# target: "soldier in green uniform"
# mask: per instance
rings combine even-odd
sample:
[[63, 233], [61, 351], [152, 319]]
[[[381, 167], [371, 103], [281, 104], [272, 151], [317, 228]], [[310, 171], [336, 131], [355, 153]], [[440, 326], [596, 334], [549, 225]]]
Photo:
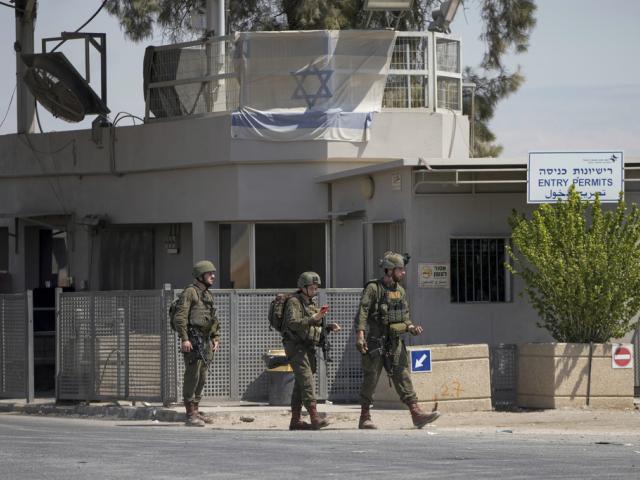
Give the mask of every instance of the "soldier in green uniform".
[[[196, 263], [193, 268], [194, 283], [184, 289], [178, 302], [175, 315], [175, 326], [181, 342], [181, 351], [183, 352], [185, 368], [183, 380], [183, 398], [186, 411], [186, 425], [204, 427], [206, 423], [214, 423], [211, 417], [199, 411], [198, 407], [207, 376], [208, 371], [207, 366], [195, 349], [196, 336], [200, 336], [205, 347], [205, 354], [210, 363], [213, 359], [213, 354], [219, 349], [219, 322], [216, 316], [216, 310], [213, 303], [213, 296], [209, 289], [214, 284], [216, 268], [212, 262], [204, 260]], [[193, 327], [190, 332], [188, 327]]]
[[[286, 301], [284, 312], [283, 345], [289, 362], [293, 368], [295, 379], [291, 402], [292, 418], [289, 426], [290, 430], [320, 429], [329, 425], [328, 420], [320, 417], [317, 411], [317, 404], [314, 391], [315, 381], [313, 376], [316, 371], [316, 348], [320, 343], [321, 335], [340, 330], [339, 324], [333, 323], [323, 326], [323, 319], [329, 308], [325, 306], [320, 308], [316, 305], [315, 298], [321, 284], [320, 276], [314, 272], [304, 272], [299, 277], [297, 283], [298, 291]], [[301, 421], [301, 412], [303, 403], [309, 413], [311, 424]]]
[[361, 414], [359, 422], [359, 429], [377, 429], [376, 425], [371, 421], [370, 406], [373, 401], [373, 396], [382, 368], [386, 370], [402, 402], [408, 405], [414, 426], [421, 428], [428, 423], [435, 421], [441, 415], [436, 411], [427, 414], [418, 407], [418, 399], [413, 387], [408, 369], [408, 356], [402, 335], [406, 333], [417, 335], [422, 334], [422, 327], [413, 325], [410, 315], [406, 292], [400, 284], [405, 275], [405, 258], [398, 253], [386, 252], [380, 264], [384, 271], [384, 277], [367, 283], [362, 295], [358, 313], [355, 319], [356, 346], [362, 357], [363, 379], [360, 392]]

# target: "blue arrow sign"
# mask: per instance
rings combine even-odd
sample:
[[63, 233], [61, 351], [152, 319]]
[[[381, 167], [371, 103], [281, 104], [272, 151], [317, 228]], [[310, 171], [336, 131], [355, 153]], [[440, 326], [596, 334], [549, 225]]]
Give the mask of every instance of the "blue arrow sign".
[[411, 350], [411, 373], [426, 372], [431, 372], [431, 349], [420, 349], [418, 350]]

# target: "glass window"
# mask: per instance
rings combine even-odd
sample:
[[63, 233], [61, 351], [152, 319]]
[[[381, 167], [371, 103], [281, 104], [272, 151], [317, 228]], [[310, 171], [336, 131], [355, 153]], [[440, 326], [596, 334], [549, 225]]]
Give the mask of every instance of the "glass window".
[[460, 73], [460, 66], [459, 43], [457, 40], [442, 38], [438, 38], [436, 42], [436, 48], [437, 70], [456, 73]]
[[511, 301], [510, 295], [509, 280], [504, 264], [506, 260], [505, 239], [501, 238], [489, 238], [475, 239], [469, 238], [467, 239], [451, 239], [450, 243], [451, 267], [451, 299], [453, 303], [489, 302], [494, 303]]
[[461, 106], [460, 104], [461, 92], [461, 81], [457, 78], [452, 78], [441, 76], [437, 76], [437, 90], [438, 88], [437, 97], [438, 95], [437, 104], [438, 108], [456, 110], [460, 110]]
[[326, 276], [325, 223], [297, 223], [295, 224], [255, 224], [255, 245], [256, 257], [255, 261], [256, 279], [256, 288], [294, 288], [299, 274], [305, 271], [315, 271], [321, 276], [324, 286], [326, 286]]

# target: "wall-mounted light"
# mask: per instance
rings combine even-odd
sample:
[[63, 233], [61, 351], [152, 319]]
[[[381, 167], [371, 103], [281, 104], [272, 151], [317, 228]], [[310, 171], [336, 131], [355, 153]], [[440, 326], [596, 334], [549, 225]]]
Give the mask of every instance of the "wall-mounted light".
[[374, 180], [371, 176], [367, 176], [361, 179], [360, 187], [360, 191], [363, 197], [368, 200], [373, 198], [375, 191], [375, 184]]

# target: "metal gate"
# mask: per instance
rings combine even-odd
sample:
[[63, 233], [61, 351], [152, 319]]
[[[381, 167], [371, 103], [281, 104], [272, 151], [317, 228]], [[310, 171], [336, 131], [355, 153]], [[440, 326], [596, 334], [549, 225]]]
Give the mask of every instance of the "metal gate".
[[34, 395], [34, 372], [33, 337], [33, 306], [32, 290], [19, 294], [6, 294], [0, 295], [0, 398], [24, 398], [29, 402], [33, 401]]
[[126, 291], [57, 293], [57, 324], [56, 399], [93, 400], [120, 399], [159, 401], [166, 403], [176, 400], [171, 396], [175, 389], [175, 357], [168, 345], [174, 345], [174, 336], [167, 321], [168, 299], [163, 291]]

